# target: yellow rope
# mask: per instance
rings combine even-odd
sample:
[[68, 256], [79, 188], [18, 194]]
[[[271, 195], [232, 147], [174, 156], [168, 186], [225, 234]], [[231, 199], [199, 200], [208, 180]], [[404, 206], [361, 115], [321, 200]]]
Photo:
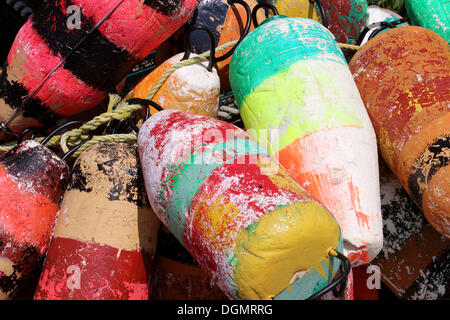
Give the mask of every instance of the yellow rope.
[[137, 142], [137, 138], [136, 134], [132, 133], [128, 133], [130, 134], [117, 134], [107, 135], [95, 136], [80, 147], [72, 156], [73, 157], [78, 157], [80, 153], [87, 149], [90, 146], [98, 143], [105, 142], [114, 142], [121, 143], [134, 144]]
[[[112, 120], [122, 120], [130, 117], [134, 111], [140, 110], [143, 106], [134, 104], [130, 105], [125, 101], [120, 102], [122, 98], [116, 94], [109, 94], [109, 102], [107, 112], [100, 114], [78, 128], [70, 130], [61, 135], [56, 135], [47, 142], [46, 146], [55, 146], [59, 144], [65, 154], [70, 150], [69, 147], [74, 147], [89, 136], [89, 133]], [[95, 136], [80, 147], [71, 157], [76, 157], [91, 145], [102, 142], [120, 142], [132, 144], [136, 143], [137, 139], [136, 134], [130, 133], [128, 134], [119, 134]], [[204, 53], [186, 60], [181, 61], [168, 69], [157, 82], [147, 96], [148, 101], [152, 99], [156, 93], [173, 72], [182, 67], [194, 64], [206, 59], [210, 56], [210, 51]], [[225, 50], [235, 45], [238, 40], [234, 40], [216, 48], [216, 53]], [[0, 146], [0, 153], [9, 151], [17, 145], [16, 141]], [[361, 47], [354, 45], [338, 43], [339, 47], [353, 50], [357, 50]], [[42, 141], [44, 138], [36, 138], [35, 141]]]
[[339, 47], [342, 48], [353, 50], [357, 51], [358, 49], [359, 51], [360, 46], [356, 45], [347, 44], [343, 43], [338, 43]]

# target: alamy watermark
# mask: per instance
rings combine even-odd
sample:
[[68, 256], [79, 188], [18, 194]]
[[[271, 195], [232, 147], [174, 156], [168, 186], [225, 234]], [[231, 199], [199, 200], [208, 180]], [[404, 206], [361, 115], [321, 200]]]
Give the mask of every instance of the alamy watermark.
[[81, 9], [79, 6], [75, 5], [71, 5], [67, 7], [67, 15], [69, 15], [69, 16], [66, 21], [66, 25], [69, 30], [77, 29], [81, 29]]

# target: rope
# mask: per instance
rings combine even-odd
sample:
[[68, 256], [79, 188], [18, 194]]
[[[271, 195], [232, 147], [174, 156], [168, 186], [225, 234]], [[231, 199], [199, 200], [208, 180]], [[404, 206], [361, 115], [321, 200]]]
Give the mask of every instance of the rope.
[[[78, 128], [70, 130], [61, 135], [56, 135], [49, 140], [46, 146], [55, 146], [59, 145], [65, 154], [70, 150], [69, 147], [74, 147], [83, 140], [89, 137], [89, 133], [112, 120], [121, 120], [129, 118], [134, 112], [143, 108], [143, 105], [129, 104], [125, 101], [120, 102], [122, 98], [116, 94], [109, 94], [109, 101], [107, 111], [95, 117]], [[94, 136], [80, 147], [71, 157], [77, 157], [79, 154], [90, 146], [102, 142], [114, 142], [134, 144], [138, 141], [135, 133], [128, 134], [122, 134], [102, 135]], [[197, 56], [181, 61], [169, 68], [155, 84], [147, 96], [148, 101], [152, 99], [156, 93], [173, 72], [182, 67], [192, 65], [208, 58], [210, 54], [210, 50]], [[239, 40], [234, 40], [216, 48], [216, 52], [223, 51], [236, 44]], [[16, 141], [11, 143], [0, 146], [0, 153], [9, 151], [17, 145]], [[358, 50], [360, 46], [338, 43], [341, 48], [345, 48], [353, 50]], [[41, 142], [44, 138], [36, 138], [35, 141]]]
[[359, 50], [360, 46], [356, 45], [342, 43], [338, 43], [339, 47], [345, 49], [355, 50], [355, 51]]

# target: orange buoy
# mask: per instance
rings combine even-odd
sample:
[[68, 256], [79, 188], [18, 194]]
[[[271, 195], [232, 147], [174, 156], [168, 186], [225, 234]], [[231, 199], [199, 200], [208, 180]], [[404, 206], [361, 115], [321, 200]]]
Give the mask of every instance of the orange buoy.
[[22, 286], [27, 286], [37, 278], [49, 244], [55, 220], [66, 183], [69, 176], [69, 169], [64, 161], [43, 145], [37, 142], [29, 140], [24, 142], [5, 154], [0, 159], [0, 263], [0, 300], [13, 298]]
[[354, 56], [349, 65], [376, 132], [379, 147], [384, 159], [412, 198], [423, 211], [427, 219], [436, 230], [445, 236], [450, 237], [450, 168], [449, 164], [450, 154], [450, 56], [447, 42], [437, 34], [421, 27], [407, 26], [385, 31], [361, 47]]
[[[194, 64], [181, 67], [173, 72], [156, 92], [152, 99], [155, 102], [165, 109], [175, 109], [211, 117], [217, 117], [220, 89], [220, 80], [216, 68], [213, 67], [215, 56], [214, 38], [209, 29], [202, 27], [194, 27], [189, 29], [188, 33], [199, 29], [204, 31], [210, 36], [211, 54], [208, 61], [200, 61]], [[132, 98], [140, 98], [145, 99], [167, 70], [183, 60], [197, 56], [197, 54], [191, 53], [191, 44], [187, 43], [186, 52], [177, 54], [160, 65], [136, 85], [134, 89], [125, 97], [125, 101]], [[152, 115], [158, 111], [150, 106]]]

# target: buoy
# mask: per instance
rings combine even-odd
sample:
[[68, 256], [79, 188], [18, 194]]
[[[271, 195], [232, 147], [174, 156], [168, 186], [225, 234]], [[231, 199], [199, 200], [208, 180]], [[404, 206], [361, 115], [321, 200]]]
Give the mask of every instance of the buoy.
[[[151, 99], [165, 109], [175, 109], [217, 118], [220, 89], [220, 80], [216, 69], [214, 66], [215, 56], [214, 37], [208, 29], [203, 27], [194, 27], [189, 29], [188, 34], [198, 29], [205, 31], [210, 36], [211, 54], [208, 61], [201, 61], [194, 64], [182, 67], [174, 71], [162, 85]], [[197, 56], [197, 54], [191, 53], [191, 48], [188, 44], [185, 52], [177, 54], [160, 65], [137, 84], [133, 90], [126, 96], [124, 100], [128, 100], [134, 98], [146, 99], [149, 93], [167, 70], [181, 61], [190, 58]], [[150, 107], [151, 114], [158, 112], [154, 107]]]
[[405, 7], [409, 18], [412, 24], [414, 25], [423, 27], [435, 32], [445, 39], [450, 44], [450, 2], [446, 0], [405, 0]]
[[[390, 10], [373, 5], [368, 7], [368, 19], [365, 28], [368, 28], [366, 34], [363, 29], [359, 37], [363, 36], [363, 38], [358, 45], [362, 45], [368, 41], [370, 37], [371, 38], [380, 32], [386, 31], [387, 28], [378, 32], [376, 28], [369, 28], [371, 26], [375, 24], [379, 24], [381, 22], [389, 22], [391, 23], [404, 18], [397, 13]], [[404, 26], [408, 25], [408, 22], [398, 24], [398, 26]], [[372, 36], [372, 35], [375, 31], [377, 33]]]
[[151, 293], [149, 285], [159, 225], [159, 221], [148, 204], [142, 179], [136, 147], [127, 144], [107, 142], [93, 145], [80, 154], [73, 167], [71, 182], [66, 190], [35, 295], [35, 300], [148, 300]]
[[[326, 289], [340, 264], [350, 266], [349, 262], [343, 263], [330, 254], [332, 247], [339, 251], [343, 248], [338, 223], [325, 208], [311, 197], [290, 177], [286, 171], [240, 129], [224, 121], [175, 110], [162, 110], [147, 120], [141, 128], [138, 137], [138, 145], [147, 193], [152, 207], [160, 219], [228, 297], [232, 299], [305, 299]], [[341, 254], [338, 259], [346, 259]]]
[[258, 0], [259, 3], [268, 3], [274, 5], [280, 15], [285, 15], [291, 17], [296, 17], [309, 18], [319, 22], [321, 21], [320, 14], [317, 5], [316, 1], [302, 0]]
[[364, 45], [355, 55], [349, 65], [376, 132], [380, 150], [386, 162], [433, 227], [443, 235], [450, 237], [450, 168], [449, 164], [450, 154], [449, 136], [450, 132], [450, 93], [449, 89], [450, 77], [450, 58], [447, 42], [437, 34], [421, 27], [407, 26], [386, 31]]
[[[243, 38], [252, 28], [249, 17], [251, 11], [257, 3], [256, 0], [198, 0], [196, 9], [189, 24], [196, 27], [202, 26], [208, 28], [213, 34], [216, 47], [223, 45], [231, 41]], [[170, 57], [184, 50], [183, 45], [187, 40], [185, 33], [177, 32], [157, 49], [157, 61], [165, 61]], [[226, 92], [230, 91], [229, 78], [229, 66], [230, 58], [234, 48], [230, 48], [222, 53], [216, 62], [215, 67], [217, 69], [220, 79], [221, 91]], [[193, 31], [190, 36], [193, 53], [200, 54], [210, 50], [209, 39], [203, 32]]]
[[106, 97], [108, 92], [114, 92], [114, 88], [136, 63], [143, 59], [154, 49], [187, 21], [195, 8], [196, 0], [158, 1], [122, 0], [111, 1], [74, 0], [70, 1], [51, 1], [40, 11], [32, 16], [19, 31], [9, 53], [5, 69], [0, 78], [0, 118], [11, 130], [20, 131], [25, 128], [34, 126], [53, 125], [58, 118], [70, 116], [95, 107]]
[[268, 148], [268, 152], [283, 165], [292, 177], [326, 207], [336, 218], [341, 228], [344, 241], [344, 252], [354, 266], [370, 262], [382, 248], [382, 221], [380, 204], [377, 148], [375, 134], [364, 106], [342, 53], [330, 32], [319, 23], [310, 19], [275, 16], [266, 20], [246, 37], [236, 49], [230, 65], [230, 82], [244, 123], [249, 135]]
[[39, 277], [39, 273], [50, 239], [59, 206], [69, 174], [69, 169], [65, 162], [46, 147], [38, 142], [27, 140], [8, 152], [2, 155], [0, 159], [0, 263], [0, 299], [12, 299], [25, 286], [31, 285]]
[[335, 37], [336, 41], [342, 43], [347, 43], [351, 44], [355, 42], [358, 37], [368, 18], [368, 5], [367, 0], [321, 0], [327, 17], [328, 24], [329, 24], [328, 28]]

